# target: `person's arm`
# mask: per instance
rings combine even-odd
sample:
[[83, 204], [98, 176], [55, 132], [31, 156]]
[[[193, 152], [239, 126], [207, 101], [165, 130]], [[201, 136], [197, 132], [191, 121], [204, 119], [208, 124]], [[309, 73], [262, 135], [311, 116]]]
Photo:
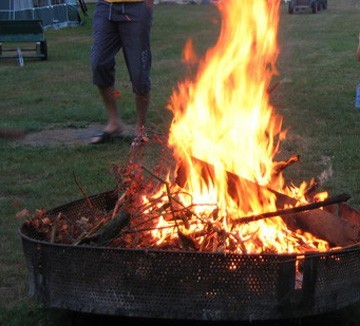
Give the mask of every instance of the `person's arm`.
[[358, 42], [359, 40], [358, 46], [356, 52], [356, 57], [360, 62], [360, 32], [358, 38], [359, 38]]

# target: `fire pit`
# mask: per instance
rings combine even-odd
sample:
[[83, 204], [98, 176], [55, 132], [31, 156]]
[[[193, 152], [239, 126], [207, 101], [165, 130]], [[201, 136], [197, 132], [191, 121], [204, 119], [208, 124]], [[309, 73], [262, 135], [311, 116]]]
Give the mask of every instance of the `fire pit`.
[[[345, 203], [349, 196], [330, 198], [326, 192], [313, 194], [318, 187], [317, 182], [287, 183], [282, 171], [300, 159], [297, 155], [279, 163], [275, 160], [286, 133], [281, 129], [282, 119], [270, 104], [269, 97], [279, 51], [276, 40], [280, 1], [255, 0], [251, 1], [228, 0], [217, 2], [223, 22], [218, 42], [198, 64], [199, 71], [192, 80], [185, 80], [172, 95], [168, 107], [174, 114], [167, 141], [167, 150], [171, 149], [171, 159], [167, 163], [165, 151], [161, 153], [161, 166], [150, 171], [140, 162], [142, 156], [131, 150], [129, 163], [125, 170], [114, 168], [120, 180], [118, 189], [89, 197], [46, 212], [40, 210], [19, 229], [29, 272], [30, 294], [48, 306], [84, 312], [132, 317], [226, 321], [283, 319], [304, 317], [335, 310], [360, 301], [360, 213]], [[185, 48], [184, 57], [189, 64], [197, 61], [190, 41]], [[143, 171], [147, 171], [153, 180], [146, 180]]]
[[[299, 255], [291, 254], [252, 254], [248, 255], [155, 250], [128, 249], [56, 244], [39, 239], [39, 235], [28, 230], [24, 225], [18, 230], [22, 240], [29, 276], [30, 295], [50, 307], [83, 312], [132, 317], [226, 321], [245, 320], [259, 320], [296, 318], [334, 311], [360, 301], [360, 247], [344, 248], [328, 252]], [[49, 216], [64, 213], [74, 219], [78, 219], [88, 204], [82, 199], [48, 211]], [[117, 199], [112, 190], [89, 197], [92, 203], [102, 210], [112, 209]], [[337, 204], [339, 216], [360, 222], [360, 213], [345, 203]]]

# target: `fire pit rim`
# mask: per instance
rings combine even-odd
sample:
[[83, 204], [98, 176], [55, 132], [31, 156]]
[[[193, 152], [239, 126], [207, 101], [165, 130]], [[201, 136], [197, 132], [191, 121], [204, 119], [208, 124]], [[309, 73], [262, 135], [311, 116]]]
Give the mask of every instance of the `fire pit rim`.
[[148, 248], [121, 248], [109, 247], [98, 245], [79, 245], [59, 243], [54, 243], [47, 241], [35, 239], [22, 232], [23, 225], [17, 229], [18, 236], [34, 243], [49, 246], [68, 248], [79, 248], [95, 250], [120, 251], [135, 252], [139, 252], [151, 254], [155, 253], [158, 254], [165, 254], [184, 255], [182, 254], [191, 255], [204, 255], [215, 256], [252, 257], [256, 258], [267, 257], [287, 257], [292, 260], [295, 260], [299, 258], [304, 259], [310, 259], [317, 256], [329, 256], [339, 254], [349, 253], [353, 251], [358, 251], [360, 247], [360, 243], [347, 248], [338, 248], [328, 251], [319, 252], [314, 251], [303, 253], [229, 253], [219, 252], [199, 251], [177, 250], [171, 250]]
[[[20, 237], [39, 244], [61, 246], [68, 248], [74, 247], [79, 248], [88, 248], [94, 250], [102, 250], [138, 252], [153, 253], [171, 253], [201, 255], [207, 254], [210, 256], [234, 255], [234, 257], [250, 256], [254, 257], [288, 257], [292, 260], [295, 260], [299, 257], [309, 259], [318, 256], [333, 255], [351, 252], [359, 250], [360, 243], [344, 248], [337, 248], [326, 251], [309, 251], [305, 253], [249, 253], [251, 254], [213, 252], [205, 251], [173, 250], [146, 248], [117, 248], [98, 245], [91, 246], [89, 245], [79, 245], [59, 243], [54, 243], [47, 241], [36, 239], [25, 234], [22, 230], [24, 226], [25, 222], [17, 229], [17, 233]], [[109, 198], [115, 203], [117, 198], [117, 189], [113, 188], [102, 192], [93, 194], [88, 196], [89, 201], [100, 197]], [[60, 205], [51, 209], [47, 210], [47, 214], [52, 215], [56, 214], [76, 204], [85, 202], [85, 198], [80, 198], [68, 203]]]

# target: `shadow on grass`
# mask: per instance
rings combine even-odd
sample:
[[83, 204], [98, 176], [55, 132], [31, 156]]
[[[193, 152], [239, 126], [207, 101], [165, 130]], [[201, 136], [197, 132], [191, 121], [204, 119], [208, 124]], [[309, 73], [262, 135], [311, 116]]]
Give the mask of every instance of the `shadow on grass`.
[[174, 326], [186, 326], [190, 325], [195, 326], [252, 326], [283, 326], [287, 325], [294, 326], [311, 326], [328, 325], [357, 326], [360, 318], [360, 304], [354, 305], [328, 313], [308, 317], [292, 319], [259, 321], [212, 321], [200, 320], [202, 321], [187, 320], [154, 319], [127, 317], [75, 312], [66, 310], [50, 309], [31, 303], [23, 303], [11, 309], [6, 309], [0, 308], [0, 324], [8, 326], [33, 326], [37, 325], [46, 326], [81, 326], [102, 325], [111, 326], [120, 325], [124, 326], [131, 325], [141, 325], [145, 326], [150, 325], [165, 326], [169, 325]]

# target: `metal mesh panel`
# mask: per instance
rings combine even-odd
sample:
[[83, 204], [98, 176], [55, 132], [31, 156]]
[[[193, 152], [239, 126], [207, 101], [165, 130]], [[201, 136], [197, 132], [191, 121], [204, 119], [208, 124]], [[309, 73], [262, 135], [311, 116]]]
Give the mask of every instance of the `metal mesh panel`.
[[[314, 295], [317, 300], [319, 305], [330, 307], [333, 303], [334, 300], [338, 306], [333, 309], [346, 306], [351, 301], [357, 302], [353, 299], [357, 296], [360, 301], [360, 279], [359, 275], [360, 267], [360, 250], [345, 250], [339, 252], [334, 255], [328, 254], [330, 255], [319, 256], [317, 264], [317, 272], [318, 276]], [[354, 285], [355, 290], [351, 289]]]
[[[20, 229], [29, 275], [30, 294], [50, 307], [86, 312], [136, 317], [205, 320], [257, 320], [295, 318], [331, 311], [358, 302], [360, 298], [360, 261], [359, 248], [355, 248], [328, 253], [308, 255], [303, 256], [267, 254], [261, 255], [248, 255], [171, 251], [127, 249], [52, 244], [36, 239], [34, 235], [26, 233], [26, 229]], [[107, 210], [112, 208], [116, 201], [113, 191], [89, 197], [97, 208]], [[80, 217], [85, 206], [85, 200], [79, 200], [52, 210], [55, 215], [61, 211], [75, 218]], [[295, 263], [300, 264], [301, 278], [296, 272]]]
[[70, 26], [75, 26], [79, 25], [79, 5], [76, 0], [0, 0], [0, 19], [3, 20], [36, 19], [42, 20], [43, 28], [60, 28]]

